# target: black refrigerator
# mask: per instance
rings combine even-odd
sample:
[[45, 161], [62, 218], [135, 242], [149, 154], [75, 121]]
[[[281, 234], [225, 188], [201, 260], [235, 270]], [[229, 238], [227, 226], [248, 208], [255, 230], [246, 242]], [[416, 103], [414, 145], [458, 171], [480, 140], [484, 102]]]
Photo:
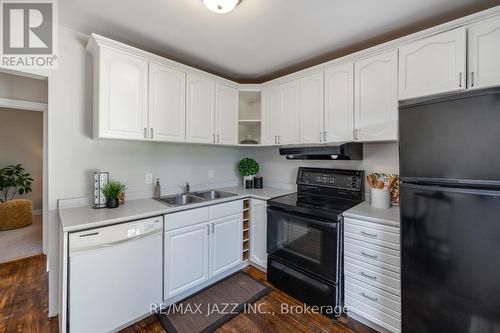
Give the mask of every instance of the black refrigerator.
[[402, 333], [439, 333], [444, 332], [463, 333], [500, 333], [500, 89], [491, 89], [482, 91], [469, 92], [451, 97], [401, 104], [399, 109], [400, 123], [400, 167], [401, 183], [400, 200], [401, 222], [401, 247]]

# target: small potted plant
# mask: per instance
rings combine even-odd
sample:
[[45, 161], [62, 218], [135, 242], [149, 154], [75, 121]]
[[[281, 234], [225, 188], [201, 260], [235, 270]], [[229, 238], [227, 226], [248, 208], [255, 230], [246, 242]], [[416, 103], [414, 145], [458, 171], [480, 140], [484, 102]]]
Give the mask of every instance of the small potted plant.
[[0, 169], [0, 230], [9, 230], [24, 227], [32, 224], [32, 201], [25, 199], [15, 199], [15, 195], [22, 195], [33, 191], [31, 185], [33, 180], [20, 163], [16, 165], [10, 165], [4, 168]]
[[238, 170], [240, 174], [243, 178], [243, 184], [246, 188], [246, 181], [249, 180], [253, 180], [253, 176], [254, 176], [258, 173], [259, 169], [259, 165], [254, 159], [248, 158], [244, 158], [239, 162], [238, 166]]
[[103, 186], [102, 191], [104, 195], [106, 198], [106, 207], [109, 208], [117, 208], [119, 205], [119, 197], [120, 193], [124, 191], [127, 187], [125, 185], [117, 181], [110, 181], [110, 182]]

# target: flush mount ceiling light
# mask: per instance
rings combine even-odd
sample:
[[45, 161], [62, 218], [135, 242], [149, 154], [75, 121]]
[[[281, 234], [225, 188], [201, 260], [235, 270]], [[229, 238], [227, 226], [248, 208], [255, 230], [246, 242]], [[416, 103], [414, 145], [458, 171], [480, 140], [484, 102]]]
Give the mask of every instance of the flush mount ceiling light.
[[217, 13], [222, 14], [227, 13], [233, 10], [240, 2], [240, 0], [202, 0], [206, 7], [210, 10]]

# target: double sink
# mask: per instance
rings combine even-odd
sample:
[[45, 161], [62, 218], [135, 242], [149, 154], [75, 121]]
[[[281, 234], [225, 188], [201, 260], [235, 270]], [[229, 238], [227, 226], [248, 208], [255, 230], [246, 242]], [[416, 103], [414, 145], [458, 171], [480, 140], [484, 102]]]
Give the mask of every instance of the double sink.
[[209, 191], [204, 191], [173, 195], [162, 197], [158, 200], [167, 205], [171, 206], [176, 207], [199, 203], [208, 201], [213, 200], [237, 196], [237, 194], [221, 191], [215, 190], [207, 190]]

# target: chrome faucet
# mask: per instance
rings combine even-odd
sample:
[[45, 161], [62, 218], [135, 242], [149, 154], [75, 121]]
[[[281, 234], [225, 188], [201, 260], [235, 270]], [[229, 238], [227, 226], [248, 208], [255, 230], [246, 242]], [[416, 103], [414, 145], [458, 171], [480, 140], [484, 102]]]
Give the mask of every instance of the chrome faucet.
[[185, 182], [185, 186], [184, 193], [186, 194], [190, 193], [190, 186], [189, 181], [187, 181]]

